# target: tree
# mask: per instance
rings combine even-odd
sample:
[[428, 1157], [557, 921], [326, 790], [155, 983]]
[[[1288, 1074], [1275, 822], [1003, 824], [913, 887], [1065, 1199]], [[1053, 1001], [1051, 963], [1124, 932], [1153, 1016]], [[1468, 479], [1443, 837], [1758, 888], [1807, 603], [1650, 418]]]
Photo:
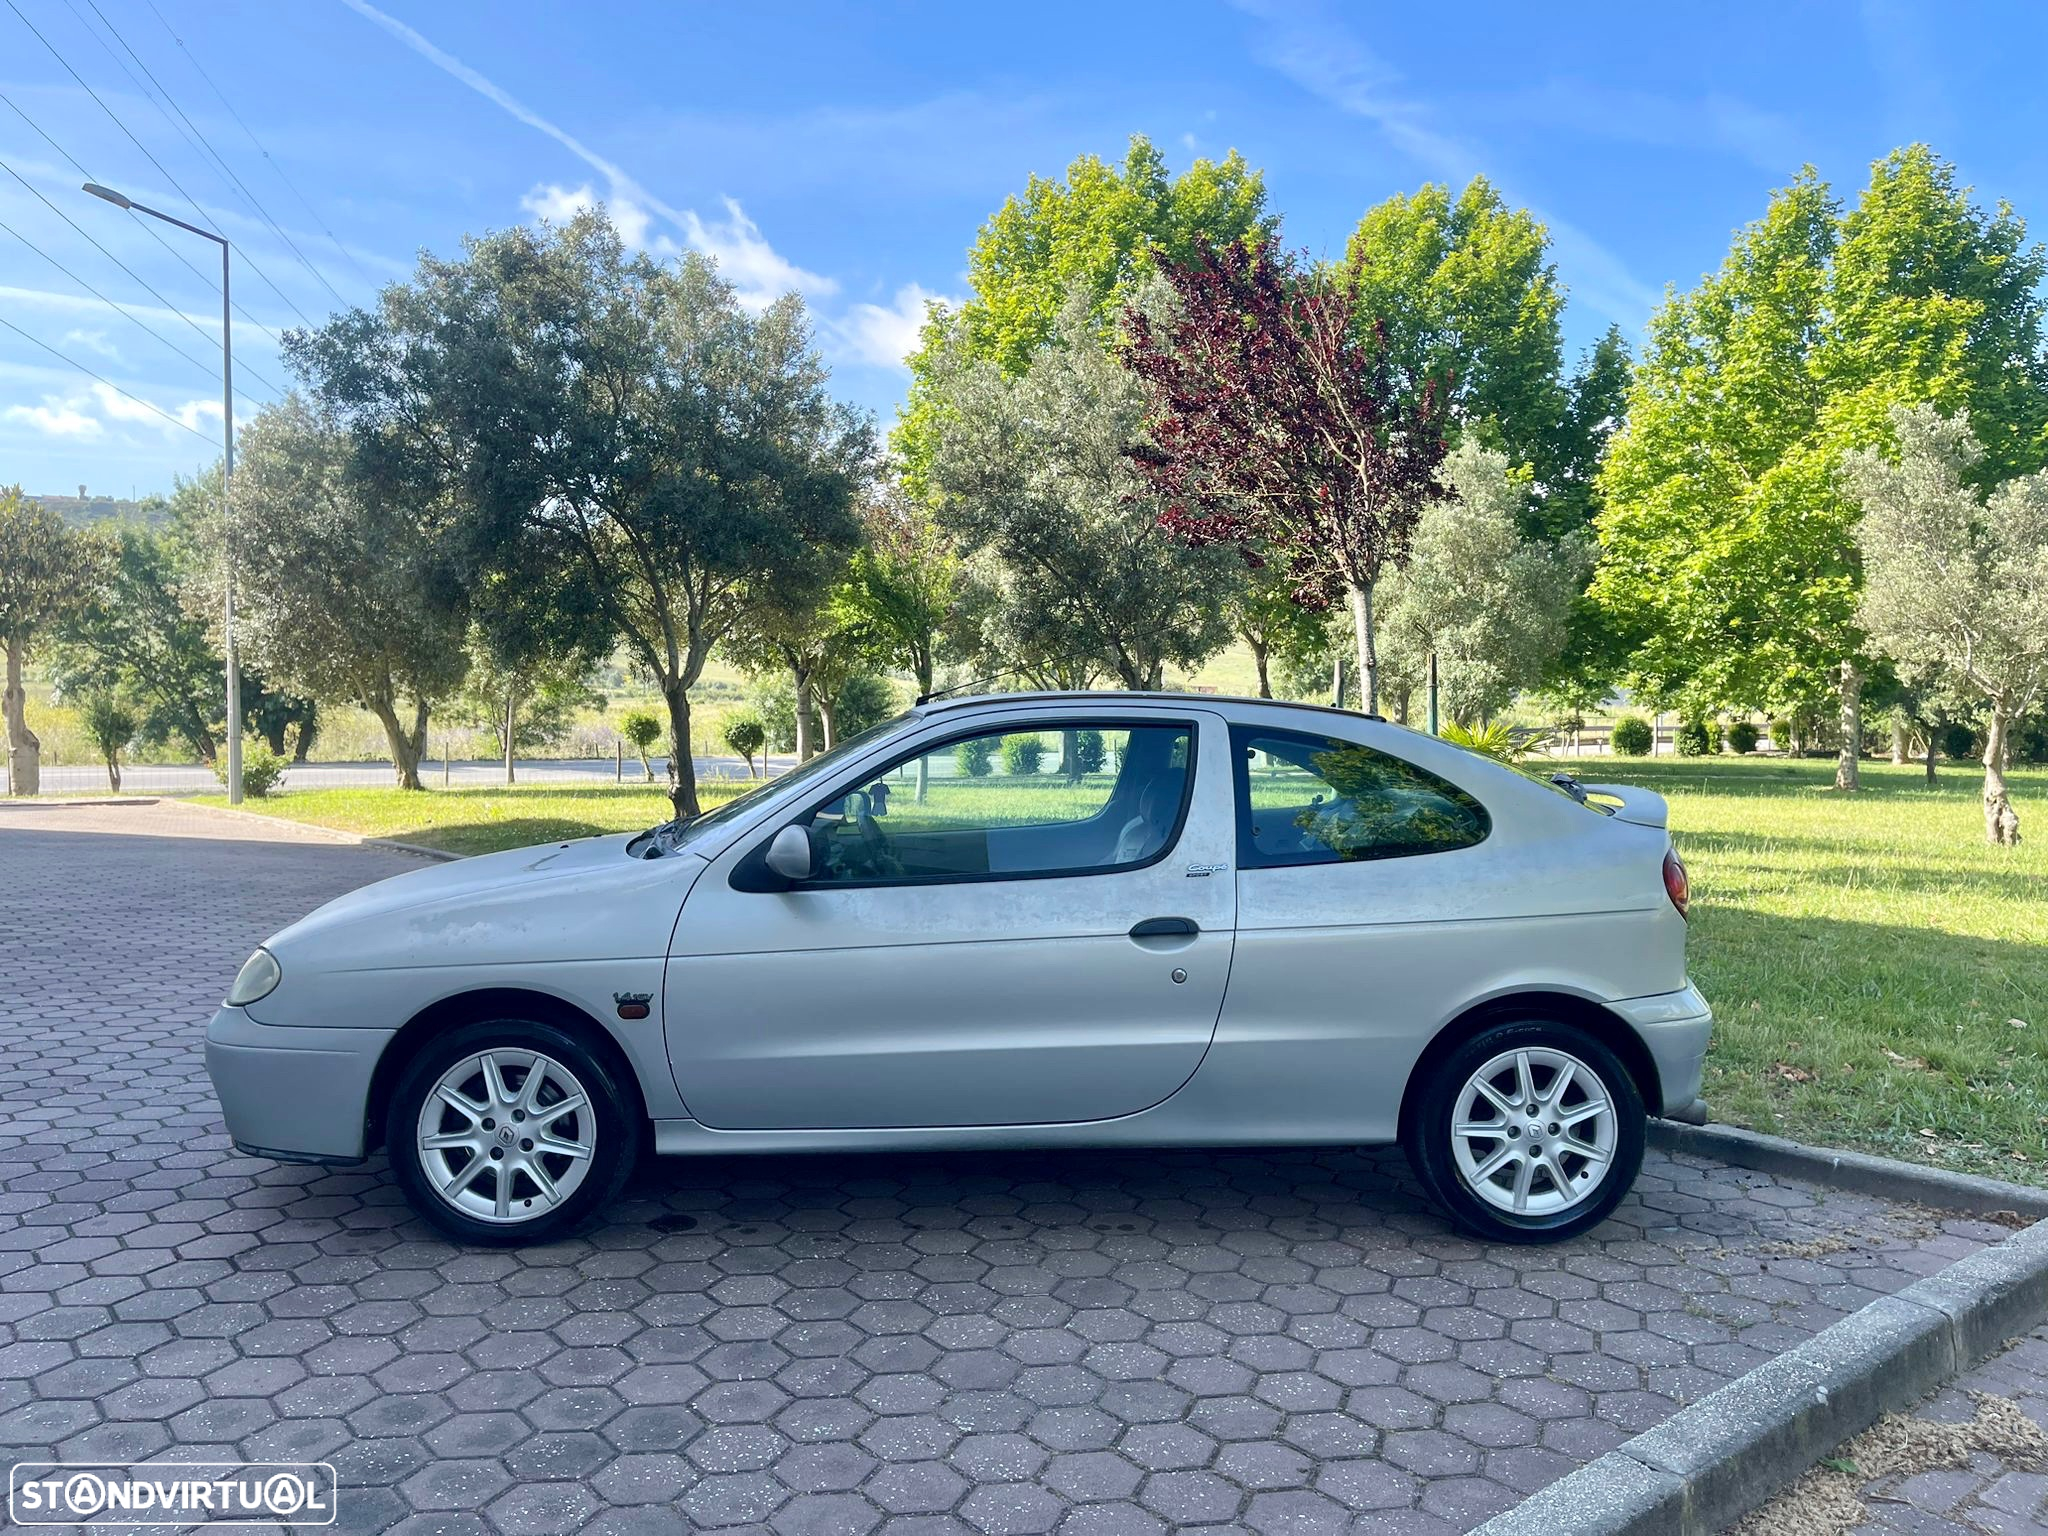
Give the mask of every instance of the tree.
[[1096, 335], [1084, 290], [1078, 290], [1025, 373], [1013, 378], [993, 364], [958, 358], [944, 381], [944, 412], [931, 467], [937, 516], [969, 552], [983, 556], [993, 597], [989, 620], [1011, 658], [1052, 668], [1093, 665], [1132, 689], [1157, 689], [1168, 663], [1193, 667], [1228, 641], [1221, 599], [1234, 575], [1230, 551], [1185, 545], [1161, 529], [1164, 504], [1152, 495], [1126, 452], [1143, 431], [1146, 392]]
[[1423, 509], [1407, 568], [1385, 579], [1384, 619], [1388, 673], [1398, 682], [1388, 685], [1404, 700], [1423, 684], [1430, 655], [1439, 657], [1443, 710], [1452, 721], [1467, 727], [1503, 711], [1518, 692], [1535, 687], [1564, 646], [1571, 600], [1583, 585], [1592, 563], [1583, 533], [1556, 544], [1520, 536], [1521, 513], [1529, 498], [1529, 476], [1510, 467], [1507, 455], [1468, 438], [1445, 461], [1444, 478], [1451, 494]]
[[[338, 422], [296, 393], [261, 413], [243, 434], [234, 495], [234, 558], [241, 639], [263, 671], [314, 697], [350, 699], [375, 716], [385, 732], [398, 787], [417, 790], [430, 708], [459, 684], [465, 672], [465, 583], [431, 507], [390, 497], [356, 473], [349, 439]], [[219, 571], [217, 518], [202, 533], [212, 548], [204, 570]]]
[[758, 714], [749, 709], [728, 714], [721, 724], [721, 736], [728, 749], [741, 756], [746, 762], [750, 778], [756, 776], [755, 755], [763, 750], [766, 739], [765, 729]]
[[1007, 377], [1021, 375], [1052, 336], [1072, 294], [1080, 292], [1097, 339], [1112, 338], [1121, 305], [1153, 271], [1158, 258], [1187, 260], [1200, 240], [1217, 246], [1248, 237], [1264, 239], [1277, 231], [1278, 217], [1267, 212], [1263, 178], [1233, 150], [1220, 161], [1198, 159], [1178, 177], [1169, 174], [1163, 156], [1143, 135], [1134, 136], [1121, 167], [1084, 154], [1058, 179], [1031, 176], [1022, 195], [1009, 197], [981, 228], [967, 258], [973, 296], [955, 312], [936, 306], [929, 313], [918, 352], [911, 357], [911, 391], [892, 441], [910, 492], [921, 499], [929, 493], [929, 468], [944, 407], [941, 376], [957, 358], [992, 364]]
[[117, 696], [110, 693], [90, 693], [79, 700], [78, 709], [80, 723], [100, 754], [107, 769], [111, 792], [118, 794], [121, 790], [120, 753], [135, 735], [138, 728], [138, 716]]
[[1988, 841], [2016, 845], [2021, 833], [2004, 774], [2011, 728], [2048, 690], [2048, 469], [2003, 481], [1986, 496], [1968, 478], [1987, 458], [1966, 417], [1921, 406], [1893, 408], [1891, 419], [1898, 461], [1873, 448], [1846, 455], [1842, 473], [1847, 492], [1863, 511], [1856, 533], [1864, 564], [1861, 620], [1878, 643], [1906, 661], [1946, 663], [1982, 697], [1990, 713], [1984, 740], [1983, 808]]
[[1273, 698], [1271, 672], [1276, 662], [1284, 669], [1299, 665], [1306, 657], [1319, 656], [1327, 649], [1328, 626], [1326, 612], [1304, 605], [1294, 591], [1284, 564], [1270, 553], [1247, 548], [1246, 569], [1228, 591], [1224, 608], [1236, 633], [1253, 654], [1259, 698]]
[[920, 696], [933, 692], [939, 656], [962, 589], [962, 561], [955, 540], [924, 503], [908, 495], [899, 484], [885, 483], [862, 509], [863, 545], [854, 552], [844, 583], [834, 597], [846, 626], [866, 633], [882, 663], [910, 672]]
[[1720, 271], [1662, 306], [1630, 392], [1626, 423], [1600, 476], [1602, 557], [1592, 592], [1633, 646], [1627, 680], [1643, 697], [1696, 709], [1732, 704], [1797, 713], [1833, 696], [1843, 727], [1837, 786], [1857, 785], [1863, 678], [1871, 662], [1858, 621], [1857, 509], [1843, 493], [1837, 471], [1843, 451], [1885, 443], [1891, 405], [1924, 401], [1971, 413], [1988, 446], [1984, 472], [2015, 473], [2039, 464], [2048, 405], [2040, 285], [2048, 266], [2010, 210], [1982, 213], [1945, 163], [1917, 144], [1879, 161], [1856, 208], [1845, 216], [1811, 168], [1773, 198], [1763, 220], [1741, 232]]
[[[137, 733], [151, 743], [177, 739], [199, 760], [210, 763], [216, 754], [218, 722], [225, 711], [225, 666], [209, 634], [208, 615], [197, 611], [198, 597], [187, 577], [185, 552], [177, 536], [132, 523], [118, 528], [98, 588], [65, 619], [58, 632], [56, 674], [67, 692], [125, 696], [139, 709]], [[248, 704], [253, 674], [245, 671], [245, 710]]]
[[460, 261], [423, 259], [414, 281], [387, 289], [375, 315], [355, 311], [295, 344], [294, 359], [350, 416], [380, 480], [451, 504], [486, 532], [470, 544], [518, 570], [528, 541], [560, 550], [599, 613], [660, 690], [670, 722], [672, 796], [678, 816], [700, 811], [690, 750], [690, 695], [713, 648], [738, 621], [750, 582], [758, 591], [817, 547], [850, 544], [856, 531], [852, 505], [871, 468], [872, 428], [863, 416], [830, 400], [804, 308], [793, 294], [751, 314], [708, 260], [692, 253], [669, 265], [628, 252], [608, 220], [593, 211], [557, 229], [514, 228], [471, 243]]
[[820, 545], [807, 550], [799, 561], [779, 572], [773, 581], [751, 586], [725, 642], [726, 653], [744, 669], [756, 676], [777, 669], [789, 677], [793, 702], [796, 757], [804, 762], [822, 748], [811, 731], [814, 720], [822, 727], [823, 747], [830, 747], [833, 736], [831, 703], [840, 683], [859, 663], [867, 641], [864, 633], [848, 621], [847, 611], [832, 600], [851, 555], [844, 546]]
[[642, 764], [646, 782], [652, 782], [654, 777], [649, 758], [649, 750], [660, 738], [665, 728], [663, 720], [653, 712], [643, 709], [635, 709], [627, 712], [620, 718], [619, 727], [620, 733], [635, 746]]
[[495, 739], [507, 785], [516, 782], [516, 755], [556, 740], [580, 709], [604, 705], [589, 683], [596, 659], [580, 646], [560, 652], [540, 642], [522, 643], [516, 633], [472, 619], [468, 640], [469, 667], [454, 705], [455, 718], [487, 728]]
[[34, 796], [40, 789], [40, 739], [27, 725], [23, 672], [31, 647], [78, 605], [82, 595], [92, 591], [109, 559], [106, 547], [98, 536], [68, 531], [55, 513], [23, 495], [19, 486], [0, 487], [0, 644], [5, 650], [5, 685], [0, 700], [7, 736], [8, 794]]
[[1381, 573], [1405, 560], [1421, 508], [1443, 494], [1435, 474], [1445, 451], [1443, 400], [1434, 383], [1404, 374], [1380, 327], [1360, 322], [1347, 299], [1359, 281], [1302, 269], [1269, 243], [1198, 248], [1192, 260], [1163, 268], [1176, 300], [1157, 321], [1135, 305], [1127, 310], [1131, 366], [1150, 388], [1149, 441], [1133, 451], [1133, 461], [1167, 511], [1168, 528], [1195, 543], [1259, 541], [1284, 555], [1298, 595], [1317, 605], [1343, 595], [1351, 612], [1366, 711], [1377, 709], [1379, 676], [1373, 603]]

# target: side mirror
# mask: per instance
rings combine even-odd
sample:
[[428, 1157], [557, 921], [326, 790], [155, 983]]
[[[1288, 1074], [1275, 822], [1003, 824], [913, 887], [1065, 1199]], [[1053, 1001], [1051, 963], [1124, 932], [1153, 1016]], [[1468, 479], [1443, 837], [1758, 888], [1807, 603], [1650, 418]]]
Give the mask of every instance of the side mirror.
[[788, 825], [777, 832], [767, 848], [764, 861], [770, 871], [790, 882], [800, 882], [811, 878], [813, 868], [810, 838], [807, 829], [798, 825]]

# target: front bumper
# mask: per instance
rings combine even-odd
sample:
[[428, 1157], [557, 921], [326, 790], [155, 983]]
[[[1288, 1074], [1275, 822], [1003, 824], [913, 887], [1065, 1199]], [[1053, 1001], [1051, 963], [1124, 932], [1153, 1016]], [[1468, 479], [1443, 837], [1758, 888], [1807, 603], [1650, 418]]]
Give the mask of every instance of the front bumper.
[[1608, 1006], [1631, 1025], [1653, 1058], [1661, 1090], [1661, 1104], [1648, 1106], [1654, 1114], [1683, 1109], [1700, 1095], [1704, 1062], [1713, 1022], [1710, 1007], [1696, 987], [1690, 984], [1681, 991], [1613, 1002]]
[[222, 1006], [208, 1025], [205, 1059], [232, 1140], [242, 1151], [286, 1161], [351, 1162], [363, 1159], [370, 1087], [377, 1060], [396, 1031], [376, 1028], [299, 1028], [258, 1023], [242, 1007]]

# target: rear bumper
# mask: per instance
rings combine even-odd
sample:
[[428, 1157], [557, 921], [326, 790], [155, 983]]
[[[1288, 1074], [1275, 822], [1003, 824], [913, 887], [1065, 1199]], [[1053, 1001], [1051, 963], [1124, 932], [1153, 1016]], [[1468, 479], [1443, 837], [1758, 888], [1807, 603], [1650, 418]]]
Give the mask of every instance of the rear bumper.
[[1703, 1067], [1713, 1021], [1709, 1006], [1696, 987], [1690, 984], [1681, 991], [1610, 1002], [1609, 1008], [1628, 1022], [1647, 1048], [1656, 1067], [1661, 1091], [1661, 1103], [1648, 1106], [1653, 1113], [1685, 1108], [1700, 1095]]
[[353, 1162], [365, 1156], [365, 1130], [370, 1086], [376, 1063], [395, 1031], [370, 1028], [296, 1028], [258, 1023], [242, 1008], [222, 1006], [208, 1026], [205, 1060], [232, 1140], [242, 1151], [286, 1161]]

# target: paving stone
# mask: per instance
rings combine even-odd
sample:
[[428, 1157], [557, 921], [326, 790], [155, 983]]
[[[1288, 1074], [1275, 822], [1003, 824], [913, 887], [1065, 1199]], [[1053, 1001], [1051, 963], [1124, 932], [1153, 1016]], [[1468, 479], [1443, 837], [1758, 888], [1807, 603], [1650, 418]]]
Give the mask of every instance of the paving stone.
[[[380, 1156], [355, 1169], [282, 1166], [234, 1152], [203, 1071], [203, 1023], [249, 949], [286, 921], [366, 881], [420, 867], [414, 857], [167, 804], [99, 809], [0, 808], [0, 1098], [20, 1107], [0, 1137], [0, 1463], [52, 1452], [80, 1461], [178, 1453], [325, 1455], [343, 1475], [342, 1530], [614, 1533], [748, 1527], [781, 1533], [1148, 1533], [1203, 1523], [1267, 1533], [1344, 1528], [1435, 1536], [1463, 1529], [1858, 1307], [2000, 1236], [1984, 1222], [1937, 1222], [1869, 1199], [1651, 1152], [1637, 1193], [1595, 1232], [1558, 1248], [1488, 1247], [1453, 1233], [1421, 1196], [1398, 1153], [1382, 1150], [1121, 1151], [678, 1160], [645, 1168], [605, 1224], [527, 1252], [459, 1249], [409, 1214]], [[2041, 1527], [2048, 1477], [1994, 1466], [1913, 1480], [1899, 1509], [1995, 1531]], [[2048, 1372], [2048, 1335], [2026, 1342], [1981, 1380], [2037, 1382]]]

